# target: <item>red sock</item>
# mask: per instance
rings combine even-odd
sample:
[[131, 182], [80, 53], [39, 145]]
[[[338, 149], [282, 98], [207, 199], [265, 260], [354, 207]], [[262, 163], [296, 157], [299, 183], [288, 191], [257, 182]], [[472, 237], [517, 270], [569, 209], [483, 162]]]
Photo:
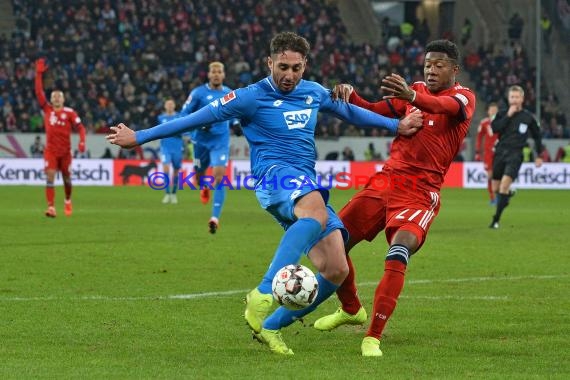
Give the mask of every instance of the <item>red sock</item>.
[[47, 199], [48, 207], [50, 207], [54, 206], [55, 190], [52, 184], [52, 186], [47, 185], [45, 189], [46, 199]]
[[366, 336], [371, 336], [380, 339], [386, 324], [393, 312], [396, 306], [397, 300], [403, 288], [406, 268], [405, 264], [396, 260], [387, 260], [385, 263], [385, 272], [375, 292], [373, 312], [371, 318], [371, 323]]
[[488, 184], [487, 188], [489, 193], [490, 199], [492, 201], [494, 201], [495, 197], [495, 195], [492, 188], [492, 183], [491, 179], [488, 179]]
[[70, 200], [71, 198], [72, 188], [72, 186], [71, 182], [68, 182], [64, 181], [65, 201], [66, 200]]
[[342, 304], [342, 309], [346, 312], [355, 316], [362, 306], [359, 300], [355, 283], [355, 270], [349, 255], [347, 255], [347, 260], [349, 268], [349, 273], [344, 281], [337, 290], [336, 292], [339, 299]]

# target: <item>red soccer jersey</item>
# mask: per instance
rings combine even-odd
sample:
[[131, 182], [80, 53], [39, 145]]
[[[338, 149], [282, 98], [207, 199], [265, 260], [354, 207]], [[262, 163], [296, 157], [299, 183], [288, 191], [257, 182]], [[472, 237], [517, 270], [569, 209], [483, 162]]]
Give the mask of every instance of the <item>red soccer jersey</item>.
[[349, 102], [386, 116], [401, 117], [417, 109], [421, 109], [423, 117], [423, 128], [414, 135], [409, 137], [398, 135], [393, 141], [389, 158], [386, 162], [383, 170], [394, 170], [401, 174], [419, 179], [418, 185], [431, 190], [439, 191], [451, 163], [459, 151], [469, 128], [475, 108], [476, 99], [473, 93], [456, 82], [451, 88], [432, 94], [424, 82], [416, 82], [411, 87], [416, 93], [416, 97], [413, 103], [398, 99], [385, 100], [374, 103], [369, 103], [358, 96], [354, 91]]
[[36, 95], [44, 114], [44, 126], [46, 133], [46, 140], [45, 151], [58, 156], [69, 154], [71, 151], [71, 134], [73, 128], [80, 133], [80, 140], [84, 142], [85, 138], [85, 130], [78, 115], [72, 108], [64, 107], [59, 110], [55, 110], [51, 104], [47, 100], [44, 93], [41, 79], [41, 75], [37, 75], [35, 89]]
[[498, 134], [493, 133], [491, 125], [491, 120], [487, 117], [482, 120], [479, 125], [477, 134], [475, 151], [481, 154], [481, 145], [483, 139], [485, 140], [484, 145], [484, 152], [482, 152], [484, 156], [492, 155], [493, 153], [494, 147], [498, 139]]

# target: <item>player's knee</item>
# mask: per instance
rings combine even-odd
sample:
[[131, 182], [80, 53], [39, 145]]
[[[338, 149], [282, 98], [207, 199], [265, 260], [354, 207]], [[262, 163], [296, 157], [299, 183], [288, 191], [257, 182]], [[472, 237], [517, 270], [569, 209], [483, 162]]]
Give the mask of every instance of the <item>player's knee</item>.
[[342, 261], [336, 259], [333, 264], [329, 262], [325, 267], [325, 270], [321, 272], [324, 278], [333, 283], [339, 285], [345, 280], [349, 273], [349, 269], [346, 260]]

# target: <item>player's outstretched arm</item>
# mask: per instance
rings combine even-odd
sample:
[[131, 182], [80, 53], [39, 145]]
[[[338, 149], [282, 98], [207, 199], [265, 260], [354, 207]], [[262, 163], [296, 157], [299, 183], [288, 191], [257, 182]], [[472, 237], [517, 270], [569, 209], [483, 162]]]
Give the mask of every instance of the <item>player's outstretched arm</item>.
[[35, 67], [36, 71], [35, 80], [35, 93], [39, 103], [42, 108], [47, 104], [47, 99], [46, 99], [43, 87], [43, 73], [48, 70], [48, 66], [43, 58], [41, 58], [35, 61], [36, 66]]
[[149, 129], [141, 130], [135, 132], [124, 125], [120, 124], [116, 127], [112, 127], [113, 132], [106, 137], [109, 142], [127, 148], [133, 147], [137, 145], [141, 145], [147, 142], [173, 136], [177, 136], [189, 131], [196, 129], [204, 125], [209, 125], [215, 122], [226, 120], [236, 116], [231, 113], [227, 116], [223, 114], [214, 115], [209, 106], [205, 106], [199, 110], [187, 116], [174, 119]]

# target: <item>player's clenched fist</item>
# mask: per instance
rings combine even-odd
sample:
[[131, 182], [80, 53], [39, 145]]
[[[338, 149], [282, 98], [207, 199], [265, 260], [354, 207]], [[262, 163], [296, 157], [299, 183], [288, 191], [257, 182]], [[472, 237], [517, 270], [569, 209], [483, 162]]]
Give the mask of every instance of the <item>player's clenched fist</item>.
[[112, 132], [105, 137], [111, 143], [122, 147], [123, 148], [134, 148], [137, 144], [135, 134], [136, 133], [121, 122], [119, 125], [111, 127]]
[[44, 58], [40, 58], [35, 61], [36, 66], [36, 72], [41, 73], [45, 73], [43, 72], [47, 71], [48, 67]]

